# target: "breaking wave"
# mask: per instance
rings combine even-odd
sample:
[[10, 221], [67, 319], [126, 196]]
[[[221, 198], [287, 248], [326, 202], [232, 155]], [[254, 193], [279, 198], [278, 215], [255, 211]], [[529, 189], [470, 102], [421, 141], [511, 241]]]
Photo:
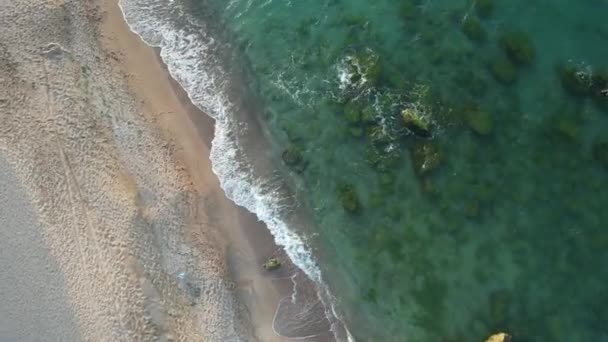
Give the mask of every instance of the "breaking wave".
[[343, 326], [342, 322], [338, 320], [334, 308], [333, 299], [322, 280], [321, 272], [315, 261], [310, 249], [301, 236], [289, 228], [285, 219], [286, 213], [284, 199], [274, 179], [262, 179], [256, 175], [239, 142], [239, 136], [248, 128], [236, 118], [235, 113], [242, 110], [233, 78], [225, 62], [233, 59], [229, 44], [217, 39], [213, 32], [219, 30], [209, 23], [194, 17], [181, 5], [172, 0], [120, 0], [119, 5], [131, 30], [139, 36], [146, 44], [160, 49], [160, 55], [171, 75], [187, 93], [192, 103], [215, 120], [215, 129], [210, 156], [213, 172], [218, 176], [220, 183], [228, 198], [253, 213], [265, 223], [274, 237], [276, 243], [284, 248], [290, 259], [312, 279], [320, 290], [319, 296], [325, 304], [325, 311], [329, 321], [334, 323], [334, 334], [338, 340], [353, 340], [349, 333], [340, 332], [336, 325]]

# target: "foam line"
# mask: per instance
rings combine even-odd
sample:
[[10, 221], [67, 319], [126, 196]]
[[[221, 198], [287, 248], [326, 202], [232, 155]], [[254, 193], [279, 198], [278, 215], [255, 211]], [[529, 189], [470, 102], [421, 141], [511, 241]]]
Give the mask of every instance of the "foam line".
[[[228, 75], [217, 58], [222, 44], [209, 34], [204, 23], [192, 17], [170, 0], [119, 0], [119, 6], [130, 29], [142, 39], [147, 45], [160, 48], [160, 55], [170, 74], [186, 92], [192, 103], [215, 120], [215, 135], [213, 139], [210, 156], [213, 171], [217, 176], [226, 195], [229, 199], [253, 213], [266, 224], [277, 244], [283, 247], [293, 263], [305, 272], [319, 287], [321, 299], [325, 305], [329, 304], [331, 312], [337, 317], [332, 297], [322, 279], [321, 271], [315, 261], [311, 251], [301, 237], [289, 228], [283, 217], [284, 207], [281, 203], [283, 199], [277, 193], [271, 183], [263, 179], [256, 179], [251, 166], [243, 159], [243, 152], [234, 137], [239, 124], [232, 115], [237, 109], [228, 96]], [[186, 25], [176, 25], [178, 19], [189, 23]], [[349, 341], [354, 341], [347, 331]]]

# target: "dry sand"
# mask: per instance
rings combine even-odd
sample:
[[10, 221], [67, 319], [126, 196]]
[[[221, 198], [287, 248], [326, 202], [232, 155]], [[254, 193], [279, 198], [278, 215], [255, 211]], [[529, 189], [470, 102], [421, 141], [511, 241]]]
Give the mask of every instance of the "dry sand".
[[[1, 195], [2, 271], [0, 288], [3, 296], [12, 297], [18, 308], [2, 305], [0, 325], [0, 340], [56, 340], [124, 341], [138, 340], [223, 341], [285, 341], [273, 332], [272, 322], [278, 301], [291, 294], [291, 279], [277, 279], [292, 274], [290, 266], [277, 276], [264, 272], [259, 265], [277, 249], [266, 228], [252, 216], [225, 198], [208, 160], [212, 122], [195, 109], [171, 80], [154, 50], [143, 44], [127, 27], [115, 1], [5, 0], [0, 3], [0, 161]], [[49, 284], [44, 293], [28, 302], [28, 294], [39, 292], [43, 284]], [[326, 335], [307, 341], [321, 341]]]
[[0, 340], [5, 341], [77, 341], [79, 337], [67, 297], [65, 284], [58, 266], [50, 256], [40, 233], [42, 228], [35, 219], [36, 215], [24, 191], [19, 187], [19, 183], [4, 159], [0, 155], [0, 250], [0, 299], [3, 309], [0, 315]]

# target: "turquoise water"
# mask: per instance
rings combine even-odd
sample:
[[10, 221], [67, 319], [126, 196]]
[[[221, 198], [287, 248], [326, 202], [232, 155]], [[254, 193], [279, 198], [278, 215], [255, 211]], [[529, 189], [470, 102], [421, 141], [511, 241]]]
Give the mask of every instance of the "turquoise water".
[[608, 266], [608, 100], [601, 92], [608, 87], [608, 2], [599, 0], [573, 1], [456, 1], [438, 0], [318, 1], [190, 0], [186, 3], [195, 15], [218, 17], [249, 71], [250, 88], [262, 104], [261, 120], [270, 133], [278, 160], [282, 159], [297, 187], [298, 198], [308, 206], [315, 226], [308, 232], [326, 281], [337, 300], [339, 311], [357, 341], [482, 341], [493, 332], [508, 331], [519, 341], [608, 341]]

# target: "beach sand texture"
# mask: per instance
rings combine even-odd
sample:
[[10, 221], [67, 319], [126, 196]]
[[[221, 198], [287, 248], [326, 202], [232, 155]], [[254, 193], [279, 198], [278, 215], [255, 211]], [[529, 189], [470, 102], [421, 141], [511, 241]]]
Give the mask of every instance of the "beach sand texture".
[[[3, 305], [0, 340], [32, 340], [145, 341], [287, 341], [274, 332], [276, 306], [292, 295], [292, 266], [286, 265], [278, 275], [263, 271], [260, 264], [278, 250], [264, 224], [226, 198], [208, 160], [213, 123], [195, 108], [170, 77], [155, 52], [129, 30], [115, 1], [36, 1], [7, 0], [0, 3], [0, 168], [2, 205], [0, 221], [2, 237], [2, 296], [15, 306]], [[327, 324], [321, 321], [319, 335], [306, 341], [325, 341], [329, 335]], [[27, 296], [45, 290], [36, 300]]]
[[205, 225], [213, 218], [205, 217], [206, 205], [213, 205], [213, 194], [200, 194], [192, 189], [190, 176], [175, 157], [176, 145], [163, 137], [130, 96], [124, 81], [111, 62], [116, 56], [99, 49], [97, 32], [90, 22], [101, 20], [101, 12], [91, 4], [75, 1], [7, 1], [0, 8], [0, 20], [3, 24], [0, 51], [0, 148], [36, 207], [45, 240], [65, 279], [69, 300], [84, 340], [108, 341], [129, 340], [231, 340], [242, 334], [233, 288], [226, 275], [220, 242]]
[[0, 225], [0, 262], [1, 266], [0, 279], [0, 299], [3, 309], [0, 315], [0, 338], [4, 341], [77, 341], [79, 337], [68, 302], [63, 277], [58, 266], [50, 256], [40, 233], [42, 228], [36, 219], [36, 215], [24, 191], [19, 187], [19, 183], [4, 159], [0, 156], [0, 217], [2, 221]]

